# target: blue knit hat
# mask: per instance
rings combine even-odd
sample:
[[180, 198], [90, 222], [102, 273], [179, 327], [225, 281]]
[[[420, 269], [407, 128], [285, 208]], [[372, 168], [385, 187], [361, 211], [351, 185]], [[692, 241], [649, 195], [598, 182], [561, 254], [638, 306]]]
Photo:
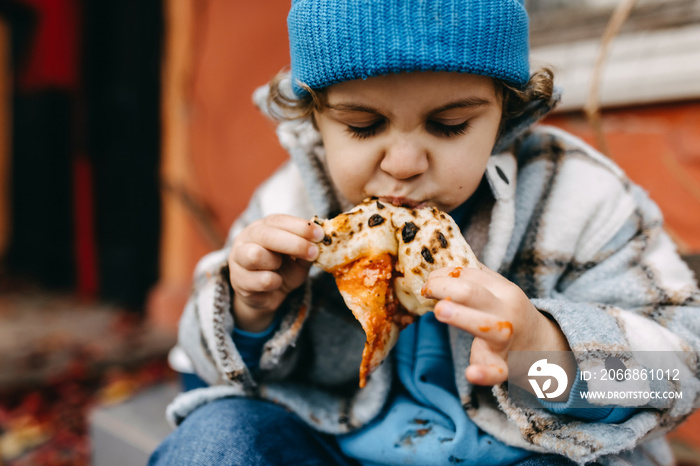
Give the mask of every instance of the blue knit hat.
[[339, 82], [392, 73], [414, 71], [453, 71], [483, 75], [497, 78], [517, 87], [523, 87], [529, 79], [528, 42], [528, 19], [523, 0], [293, 0], [287, 21], [289, 33], [292, 77], [295, 91], [299, 96], [305, 94], [298, 84], [303, 83], [313, 89], [319, 89]]

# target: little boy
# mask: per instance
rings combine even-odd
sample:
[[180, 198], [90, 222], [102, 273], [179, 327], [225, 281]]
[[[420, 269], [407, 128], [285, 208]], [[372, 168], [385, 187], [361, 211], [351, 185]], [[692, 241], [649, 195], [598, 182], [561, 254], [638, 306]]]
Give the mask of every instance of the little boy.
[[[153, 455], [151, 463], [172, 464], [566, 464], [596, 461], [602, 464], [669, 464], [673, 461], [662, 435], [690, 414], [698, 397], [699, 295], [691, 274], [664, 233], [658, 208], [616, 166], [580, 141], [557, 129], [533, 126], [558, 100], [549, 71], [530, 72], [528, 61], [528, 19], [521, 0], [346, 0], [295, 0], [288, 18], [292, 73], [279, 76], [256, 96], [263, 110], [280, 120], [278, 135], [292, 159], [259, 188], [246, 211], [234, 225], [225, 248], [203, 258], [195, 273], [194, 291], [181, 319], [179, 345], [205, 386], [179, 395], [167, 412], [178, 428]], [[457, 274], [446, 268], [432, 273], [425, 285], [426, 296], [439, 300], [434, 309], [403, 331], [390, 358], [371, 375], [364, 389], [357, 389], [357, 374], [365, 336], [341, 299], [331, 276], [311, 267], [324, 233], [309, 218], [331, 217], [371, 196], [395, 205], [432, 206], [451, 214], [484, 266]], [[665, 381], [684, 395], [682, 399], [591, 404], [576, 394], [586, 385], [581, 374], [607, 368], [609, 354], [621, 355], [627, 367], [648, 367], [640, 351], [663, 352], [680, 377]], [[508, 391], [509, 359], [526, 351], [576, 352], [573, 387], [563, 402], [542, 401], [537, 409], [514, 400]]]

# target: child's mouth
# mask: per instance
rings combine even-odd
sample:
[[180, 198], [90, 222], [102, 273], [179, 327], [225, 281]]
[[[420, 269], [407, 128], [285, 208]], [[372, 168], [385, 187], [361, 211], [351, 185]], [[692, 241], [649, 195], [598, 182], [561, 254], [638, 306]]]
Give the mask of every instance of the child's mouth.
[[398, 206], [410, 208], [419, 208], [427, 206], [427, 202], [414, 200], [408, 198], [400, 197], [383, 196], [379, 198], [383, 202], [389, 203], [395, 206]]

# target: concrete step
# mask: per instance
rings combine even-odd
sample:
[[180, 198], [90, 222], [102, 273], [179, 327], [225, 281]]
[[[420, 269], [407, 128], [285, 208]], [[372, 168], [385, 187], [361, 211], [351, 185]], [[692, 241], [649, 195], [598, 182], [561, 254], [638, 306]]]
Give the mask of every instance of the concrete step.
[[91, 412], [89, 419], [93, 466], [104, 466], [145, 465], [151, 453], [172, 430], [165, 419], [165, 410], [167, 405], [180, 391], [179, 384], [172, 382], [158, 385], [142, 392], [127, 401], [114, 406], [98, 407]]

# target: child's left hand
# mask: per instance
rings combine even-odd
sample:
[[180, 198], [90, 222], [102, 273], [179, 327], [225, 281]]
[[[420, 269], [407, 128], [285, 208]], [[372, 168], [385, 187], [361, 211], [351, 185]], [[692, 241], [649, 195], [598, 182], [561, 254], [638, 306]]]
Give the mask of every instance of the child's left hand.
[[567, 341], [557, 324], [538, 311], [519, 287], [494, 271], [482, 265], [482, 269], [464, 268], [442, 268], [431, 273], [423, 288], [423, 295], [428, 298], [438, 299], [434, 312], [438, 320], [468, 332], [475, 337], [471, 350], [470, 364], [464, 374], [470, 383], [481, 385], [493, 385], [506, 381], [508, 377], [507, 357], [509, 351], [570, 351]]

